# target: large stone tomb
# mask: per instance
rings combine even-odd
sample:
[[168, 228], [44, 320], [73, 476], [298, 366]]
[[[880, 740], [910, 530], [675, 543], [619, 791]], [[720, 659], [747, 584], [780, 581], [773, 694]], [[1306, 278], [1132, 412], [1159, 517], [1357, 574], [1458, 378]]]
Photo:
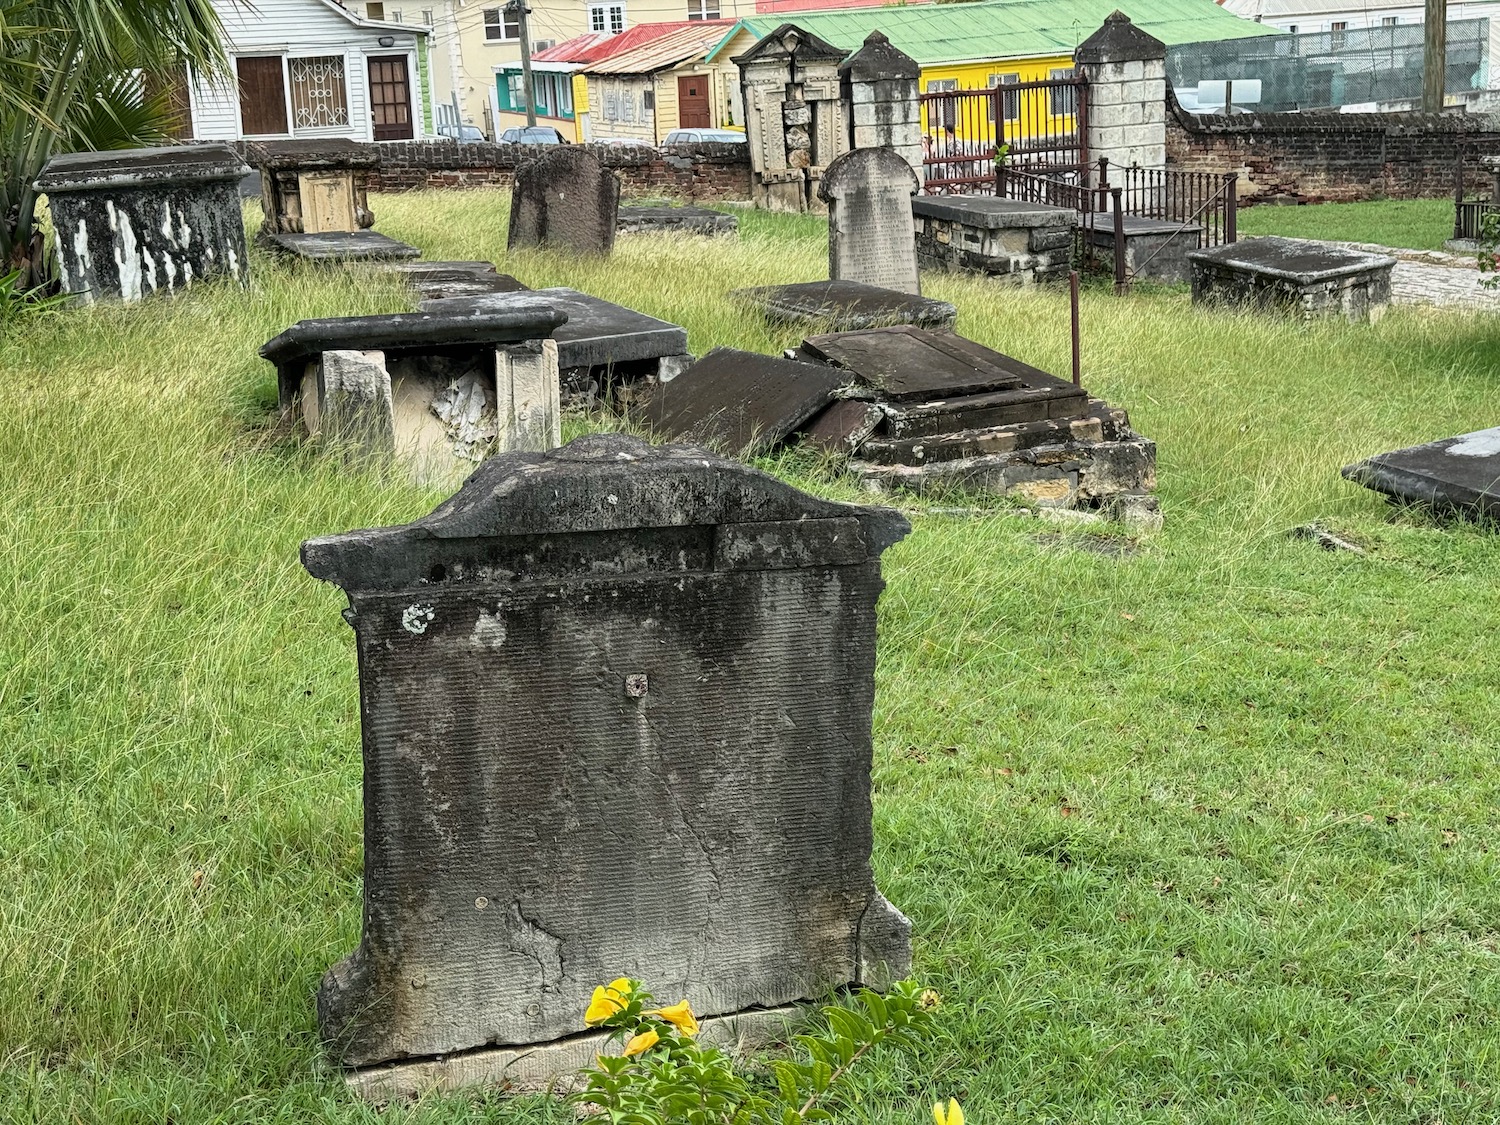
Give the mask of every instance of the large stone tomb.
[[915, 238], [918, 261], [927, 268], [969, 271], [1024, 284], [1065, 277], [1071, 267], [1074, 231], [1079, 216], [1071, 209], [978, 195], [974, 196], [918, 196], [910, 204], [916, 223]]
[[842, 154], [826, 169], [818, 188], [818, 195], [829, 207], [829, 279], [851, 281], [912, 294], [921, 294], [913, 231], [912, 198], [922, 187], [910, 164], [891, 148], [858, 149]]
[[737, 232], [738, 221], [735, 215], [703, 207], [691, 206], [635, 206], [618, 208], [617, 231], [621, 233], [658, 233], [691, 234], [713, 236], [732, 235]]
[[411, 313], [301, 321], [265, 344], [259, 354], [277, 366], [281, 408], [285, 419], [354, 460], [399, 458], [419, 481], [440, 482], [472, 470], [474, 463], [497, 450], [545, 450], [560, 444], [557, 347], [551, 337], [566, 315], [543, 303], [505, 312], [454, 314]]
[[415, 523], [308, 540], [301, 555], [309, 572], [346, 590], [358, 657], [364, 762], [364, 918], [359, 948], [328, 971], [317, 994], [320, 1032], [334, 1059], [356, 1069], [413, 1059], [506, 1083], [514, 1060], [576, 1056], [584, 1014], [594, 986], [623, 975], [644, 979], [660, 997], [686, 997], [704, 1017], [780, 1008], [847, 985], [881, 985], [909, 971], [909, 923], [878, 892], [871, 873], [871, 724], [881, 552], [909, 530], [898, 513], [823, 501], [695, 447], [652, 447], [625, 435], [592, 435], [545, 454], [503, 454], [486, 461], [449, 500]]
[[[1203, 228], [1199, 225], [1126, 215], [1120, 221], [1126, 268], [1132, 278], [1167, 283], [1187, 283], [1191, 281], [1192, 271], [1189, 255], [1200, 248]], [[1096, 248], [1107, 250], [1112, 257], [1115, 240], [1114, 215], [1109, 213], [1095, 213], [1083, 233]]]
[[589, 151], [581, 146], [559, 146], [515, 168], [507, 248], [540, 247], [564, 248], [581, 254], [608, 254], [613, 248], [618, 220], [620, 180]]
[[[843, 398], [805, 427], [807, 437], [826, 447], [856, 450], [850, 467], [872, 491], [898, 487], [918, 491], [961, 488], [1015, 495], [1045, 507], [1085, 510], [1150, 525], [1159, 523], [1155, 498], [1155, 444], [1131, 430], [1125, 412], [1090, 397], [1084, 389], [960, 336], [905, 327], [809, 336], [798, 351], [801, 356], [837, 367], [853, 382], [839, 391]], [[857, 413], [847, 402], [862, 398], [880, 410], [878, 421]]]
[[1190, 253], [1193, 302], [1287, 313], [1305, 319], [1340, 317], [1352, 322], [1375, 321], [1390, 304], [1391, 277], [1396, 258], [1316, 242], [1267, 235]]
[[378, 166], [379, 156], [371, 146], [345, 139], [256, 141], [247, 146], [251, 161], [261, 171], [262, 185], [263, 235], [284, 234], [318, 234], [364, 231], [373, 225], [374, 217], [367, 203], [369, 171]]
[[640, 382], [670, 381], [693, 360], [687, 349], [687, 331], [682, 327], [572, 289], [554, 288], [526, 292], [498, 293], [469, 298], [423, 301], [419, 307], [424, 311], [450, 315], [521, 311], [538, 308], [555, 308], [567, 316], [567, 322], [554, 333], [565, 396], [576, 401], [613, 400], [621, 389]]
[[83, 304], [110, 297], [133, 302], [153, 293], [172, 293], [214, 277], [248, 281], [248, 260], [237, 185], [249, 169], [228, 146], [207, 144], [61, 155], [49, 161], [33, 186], [46, 196], [54, 229], [61, 286]]
[[906, 324], [926, 328], [952, 328], [956, 321], [957, 309], [953, 304], [913, 294], [845, 280], [830, 280], [732, 290], [727, 297], [756, 307], [772, 322], [822, 326], [829, 329], [862, 329]]
[[1493, 517], [1500, 516], [1500, 428], [1492, 428], [1376, 455], [1342, 469], [1343, 477], [1389, 496], [1394, 501], [1426, 505], [1437, 509]]
[[671, 381], [657, 385], [646, 402], [642, 417], [655, 435], [672, 441], [688, 440], [743, 457], [767, 451], [828, 406], [835, 391], [846, 381], [839, 372], [828, 367], [726, 348], [715, 348]]

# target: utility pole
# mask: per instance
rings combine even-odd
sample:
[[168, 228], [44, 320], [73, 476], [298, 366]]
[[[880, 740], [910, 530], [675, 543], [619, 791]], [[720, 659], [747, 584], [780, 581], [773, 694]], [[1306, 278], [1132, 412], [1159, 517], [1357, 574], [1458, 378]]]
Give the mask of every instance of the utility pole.
[[1446, 50], [1446, 24], [1447, 0], [1425, 0], [1422, 110], [1429, 112], [1440, 112], [1444, 105]]
[[[534, 127], [536, 123], [535, 103], [530, 53], [529, 23], [528, 18], [530, 11], [525, 0], [508, 0], [505, 11], [517, 14], [522, 66], [523, 92], [526, 103], [526, 115], [528, 127]], [[1435, 0], [1428, 0], [1429, 5]]]

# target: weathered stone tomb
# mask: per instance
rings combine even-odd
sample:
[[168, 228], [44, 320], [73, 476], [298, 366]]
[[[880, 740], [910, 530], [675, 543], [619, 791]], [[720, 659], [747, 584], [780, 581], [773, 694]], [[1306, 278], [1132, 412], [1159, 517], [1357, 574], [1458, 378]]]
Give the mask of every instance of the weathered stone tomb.
[[861, 329], [906, 324], [927, 328], [953, 328], [957, 317], [957, 308], [953, 304], [913, 294], [847, 280], [831, 280], [731, 290], [727, 297], [757, 308], [772, 322], [805, 325], [817, 324], [827, 329]]
[[922, 187], [910, 164], [892, 149], [877, 148], [848, 151], [833, 161], [820, 181], [818, 193], [829, 209], [829, 279], [855, 282], [913, 294], [921, 294], [914, 238], [912, 199]]
[[584, 147], [568, 145], [549, 149], [542, 155], [519, 166], [514, 175], [507, 249], [530, 247], [564, 248], [580, 254], [607, 254], [612, 250], [616, 235], [621, 184], [618, 178]]
[[483, 464], [454, 496], [415, 523], [308, 540], [301, 553], [309, 572], [346, 590], [359, 660], [364, 772], [364, 910], [360, 946], [326, 974], [318, 994], [319, 1029], [334, 1058], [354, 1069], [423, 1058], [432, 1085], [455, 1073], [494, 1082], [546, 1080], [537, 1059], [576, 1058], [584, 1011], [595, 985], [629, 974], [709, 1018], [789, 1005], [846, 984], [880, 985], [909, 971], [909, 923], [878, 892], [871, 873], [871, 716], [881, 552], [909, 530], [896, 512], [821, 501], [761, 473], [692, 447], [652, 447], [624, 435], [594, 435], [545, 454], [501, 454]]
[[1065, 278], [1071, 266], [1074, 232], [1079, 217], [1073, 209], [980, 195], [968, 196], [918, 196], [910, 202], [915, 221], [916, 254], [921, 265], [930, 268], [968, 271], [1022, 284]]
[[316, 234], [363, 231], [373, 226], [374, 216], [368, 205], [368, 180], [370, 171], [378, 166], [379, 156], [370, 146], [344, 139], [257, 141], [249, 147], [251, 159], [261, 173], [263, 222], [261, 234]]
[[1394, 257], [1310, 241], [1266, 235], [1187, 254], [1192, 268], [1192, 299], [1195, 304], [1221, 305], [1288, 314], [1303, 319], [1338, 317], [1353, 322], [1376, 321], [1389, 306]]
[[133, 302], [153, 293], [175, 293], [197, 282], [217, 277], [248, 281], [248, 260], [237, 185], [249, 170], [228, 146], [207, 144], [68, 154], [50, 159], [33, 186], [46, 195], [54, 227], [61, 285], [84, 304], [111, 297]]
[[1492, 518], [1500, 516], [1500, 428], [1492, 428], [1375, 455], [1342, 469], [1343, 477], [1386, 495], [1394, 502], [1426, 505], [1443, 512], [1457, 512]]

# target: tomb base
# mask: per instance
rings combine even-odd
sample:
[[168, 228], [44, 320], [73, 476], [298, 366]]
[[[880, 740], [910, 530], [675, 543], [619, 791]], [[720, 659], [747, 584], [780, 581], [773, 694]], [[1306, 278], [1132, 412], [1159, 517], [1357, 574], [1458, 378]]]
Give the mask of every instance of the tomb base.
[[1072, 210], [985, 196], [918, 196], [912, 200], [918, 261], [924, 268], [958, 270], [979, 273], [1024, 285], [1065, 277], [1070, 271], [1077, 214]]
[[707, 208], [690, 206], [662, 206], [658, 207], [621, 207], [618, 212], [617, 229], [618, 233], [663, 233], [723, 236], [737, 233], [738, 221], [736, 216]]
[[[1192, 272], [1189, 255], [1200, 248], [1203, 227], [1155, 219], [1124, 217], [1121, 224], [1125, 247], [1125, 266], [1133, 279], [1178, 284], [1191, 282]], [[1111, 263], [1115, 238], [1113, 215], [1100, 213], [1093, 216], [1093, 225], [1085, 234], [1094, 247], [1107, 251]]]
[[1331, 317], [1357, 322], [1374, 322], [1389, 307], [1395, 258], [1311, 241], [1267, 235], [1189, 254], [1192, 271], [1192, 297], [1194, 304], [1216, 305], [1287, 314], [1306, 320]]

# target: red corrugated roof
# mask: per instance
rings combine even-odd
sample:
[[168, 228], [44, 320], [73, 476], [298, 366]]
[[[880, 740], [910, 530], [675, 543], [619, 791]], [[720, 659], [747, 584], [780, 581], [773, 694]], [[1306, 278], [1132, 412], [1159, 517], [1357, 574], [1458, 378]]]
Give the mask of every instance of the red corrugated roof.
[[532, 55], [533, 61], [587, 64], [605, 60], [623, 52], [648, 45], [657, 38], [685, 29], [719, 27], [726, 30], [734, 25], [735, 20], [713, 20], [709, 21], [680, 21], [640, 24], [615, 35], [599, 32], [589, 32]]

